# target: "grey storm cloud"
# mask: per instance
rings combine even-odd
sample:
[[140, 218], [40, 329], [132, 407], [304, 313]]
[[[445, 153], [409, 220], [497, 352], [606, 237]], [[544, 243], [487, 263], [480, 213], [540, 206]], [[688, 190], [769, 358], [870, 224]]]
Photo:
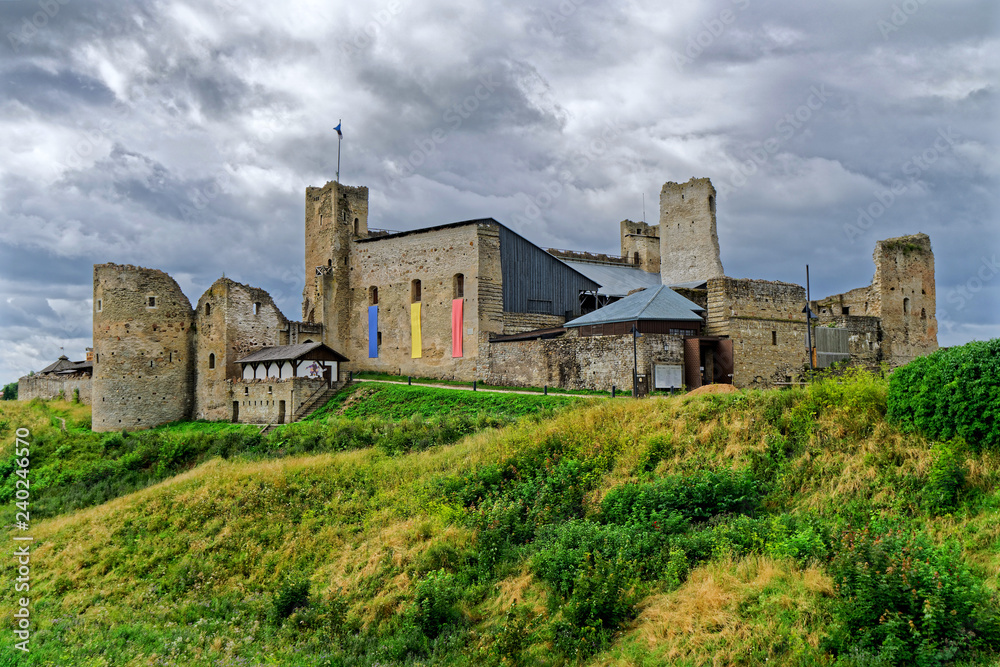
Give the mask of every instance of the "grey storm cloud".
[[708, 175], [717, 186], [721, 256], [728, 275], [802, 282], [809, 262], [816, 296], [868, 284], [875, 240], [920, 231], [930, 234], [936, 255], [941, 344], [1000, 335], [1000, 271], [994, 270], [998, 240], [997, 86], [1000, 57], [996, 3], [986, 0], [807, 3], [730, 0], [696, 3], [637, 0], [546, 0], [528, 7], [512, 1], [388, 0], [371, 3], [229, 0], [118, 3], [90, 0], [0, 1], [0, 231], [0, 380], [8, 382], [65, 354], [80, 359], [89, 341], [92, 264], [110, 261], [161, 268], [175, 277], [193, 301], [221, 274], [267, 289], [287, 316], [298, 317], [303, 281], [303, 189], [333, 179], [338, 145], [332, 127], [343, 118], [342, 181], [371, 187], [370, 226], [401, 229], [492, 215], [541, 245], [617, 252], [618, 220], [656, 217], [661, 183]]

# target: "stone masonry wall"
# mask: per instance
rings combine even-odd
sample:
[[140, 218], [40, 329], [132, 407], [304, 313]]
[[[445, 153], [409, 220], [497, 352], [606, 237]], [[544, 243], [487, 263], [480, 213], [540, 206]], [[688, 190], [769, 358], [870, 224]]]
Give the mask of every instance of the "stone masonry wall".
[[[883, 360], [895, 367], [906, 363], [915, 357], [933, 352], [937, 347], [937, 333], [934, 259], [929, 238], [925, 233], [877, 241], [874, 252], [875, 274], [871, 285], [815, 301], [811, 306], [823, 325], [843, 317], [867, 316], [879, 319], [878, 333], [873, 333], [873, 325], [845, 319], [852, 331], [851, 353], [860, 355], [856, 362], [875, 367]], [[854, 345], [857, 334], [857, 353]]]
[[660, 273], [660, 248], [659, 225], [650, 225], [644, 222], [636, 222], [629, 220], [624, 220], [620, 222], [621, 232], [621, 254], [631, 259], [635, 263], [636, 256], [638, 256], [638, 268], [651, 273]]
[[925, 233], [877, 241], [874, 256], [876, 269], [871, 291], [879, 295], [879, 307], [886, 344], [885, 356], [892, 366], [903, 365], [917, 356], [928, 354], [938, 348], [937, 333], [934, 258], [929, 237]]
[[733, 382], [737, 387], [768, 386], [774, 383], [797, 379], [808, 364], [805, 339], [806, 334], [805, 315], [801, 312], [805, 305], [805, 288], [789, 283], [744, 279], [716, 278], [708, 281], [708, 315], [705, 334], [709, 336], [727, 336], [733, 340], [734, 367]]
[[[326, 388], [325, 381], [305, 378], [293, 378], [280, 380], [235, 380], [227, 383], [227, 395], [229, 410], [226, 418], [231, 420], [233, 413], [232, 403], [239, 402], [239, 423], [264, 424], [290, 423], [296, 413], [316, 392]], [[285, 415], [280, 420], [280, 402], [285, 401]]]
[[[213, 420], [230, 419], [232, 410], [227, 381], [240, 377], [241, 370], [236, 360], [264, 347], [280, 345], [283, 332], [288, 328], [288, 322], [266, 291], [233, 281], [227, 278], [220, 278], [200, 298], [196, 309], [195, 364], [195, 418]], [[210, 361], [210, 355], [214, 355], [214, 369]]]
[[351, 303], [350, 292], [350, 256], [355, 240], [368, 237], [368, 188], [347, 186], [331, 181], [321, 188], [311, 187], [306, 189], [305, 216], [305, 286], [303, 296], [303, 319], [308, 322], [322, 322], [325, 326], [325, 343], [336, 349], [336, 342], [348, 338]]
[[94, 266], [94, 316], [93, 320], [94, 358], [92, 427], [94, 431], [147, 428], [163, 423], [190, 418], [192, 413], [193, 315], [190, 303], [175, 281], [162, 271], [125, 265], [104, 264]]
[[884, 359], [882, 346], [883, 334], [880, 318], [868, 316], [839, 315], [830, 317], [820, 316], [818, 323], [813, 329], [830, 325], [848, 330], [849, 351], [851, 355], [850, 364], [864, 367], [873, 370], [877, 370]]
[[[633, 364], [633, 341], [630, 335], [578, 337], [576, 330], [570, 330], [565, 336], [552, 339], [493, 343], [490, 347], [488, 370], [483, 379], [490, 384], [510, 386], [546, 386], [572, 389], [611, 390], [612, 384], [620, 390], [631, 391]], [[638, 373], [647, 375], [651, 383], [653, 363], [684, 364], [683, 337], [664, 334], [646, 334], [639, 338], [636, 349]]]
[[716, 222], [716, 191], [708, 178], [692, 179], [683, 184], [665, 182], [660, 195], [660, 220], [659, 229], [661, 248], [660, 253], [661, 275], [662, 283], [668, 285], [723, 276]]
[[72, 401], [74, 397], [74, 390], [79, 390], [79, 403], [90, 405], [92, 401], [92, 380], [90, 376], [63, 376], [46, 374], [20, 377], [18, 381], [18, 400], [27, 401], [37, 398], [48, 400], [60, 398], [60, 394], [64, 400]]
[[538, 329], [553, 328], [562, 326], [565, 322], [565, 317], [556, 315], [535, 313], [521, 313], [503, 312], [503, 335], [509, 335], [533, 331]]
[[[401, 375], [464, 379], [474, 379], [479, 351], [480, 323], [478, 319], [483, 265], [479, 261], [479, 234], [481, 225], [470, 224], [401, 236], [390, 236], [356, 244], [351, 255], [351, 305], [349, 337], [332, 345], [352, 361], [346, 366], [352, 370], [369, 370]], [[464, 276], [463, 353], [462, 358], [453, 358], [451, 321], [456, 273]], [[413, 280], [421, 280], [421, 358], [411, 357], [411, 300]], [[379, 324], [382, 340], [378, 358], [368, 357], [368, 313], [373, 286], [378, 290]], [[497, 259], [495, 282], [499, 285], [499, 264]]]

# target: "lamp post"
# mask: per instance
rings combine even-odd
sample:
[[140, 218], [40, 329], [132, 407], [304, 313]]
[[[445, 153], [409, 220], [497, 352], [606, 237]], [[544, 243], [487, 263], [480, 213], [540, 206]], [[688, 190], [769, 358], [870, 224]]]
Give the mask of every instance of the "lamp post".
[[638, 399], [638, 385], [637, 362], [637, 338], [641, 336], [637, 328], [637, 322], [634, 323], [631, 331], [633, 338], [633, 397]]

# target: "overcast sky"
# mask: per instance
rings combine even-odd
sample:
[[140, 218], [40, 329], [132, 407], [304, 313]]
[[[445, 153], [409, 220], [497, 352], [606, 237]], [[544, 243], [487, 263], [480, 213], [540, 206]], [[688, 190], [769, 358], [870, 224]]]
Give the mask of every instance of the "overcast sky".
[[342, 183], [370, 186], [370, 226], [398, 230], [491, 216], [542, 246], [618, 252], [618, 221], [643, 217], [656, 222], [661, 184], [709, 176], [719, 191], [717, 224], [726, 275], [804, 283], [804, 265], [810, 263], [814, 298], [869, 284], [875, 240], [916, 232], [929, 233], [936, 256], [939, 341], [943, 346], [1000, 336], [1000, 216], [998, 212], [997, 95], [1000, 46], [996, 0], [790, 1], [541, 0], [529, 8], [513, 1], [398, 0], [376, 3], [210, 0], [125, 3], [76, 0], [2, 0], [0, 120], [0, 379], [4, 384], [54, 361], [61, 353], [80, 360], [91, 340], [92, 264], [113, 261], [163, 269], [176, 278], [192, 302], [221, 274], [268, 290], [288, 318], [301, 318], [304, 189], [335, 178], [338, 119], [343, 119]]

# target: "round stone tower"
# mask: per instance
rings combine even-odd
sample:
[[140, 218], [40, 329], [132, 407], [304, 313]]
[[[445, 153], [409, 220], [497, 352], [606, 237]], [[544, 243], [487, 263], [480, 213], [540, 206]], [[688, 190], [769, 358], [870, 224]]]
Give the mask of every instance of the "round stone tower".
[[167, 422], [190, 418], [193, 400], [193, 312], [189, 301], [175, 281], [163, 271], [125, 265], [101, 264], [94, 267], [94, 306], [93, 329], [94, 352], [92, 429], [96, 431], [149, 428]]

